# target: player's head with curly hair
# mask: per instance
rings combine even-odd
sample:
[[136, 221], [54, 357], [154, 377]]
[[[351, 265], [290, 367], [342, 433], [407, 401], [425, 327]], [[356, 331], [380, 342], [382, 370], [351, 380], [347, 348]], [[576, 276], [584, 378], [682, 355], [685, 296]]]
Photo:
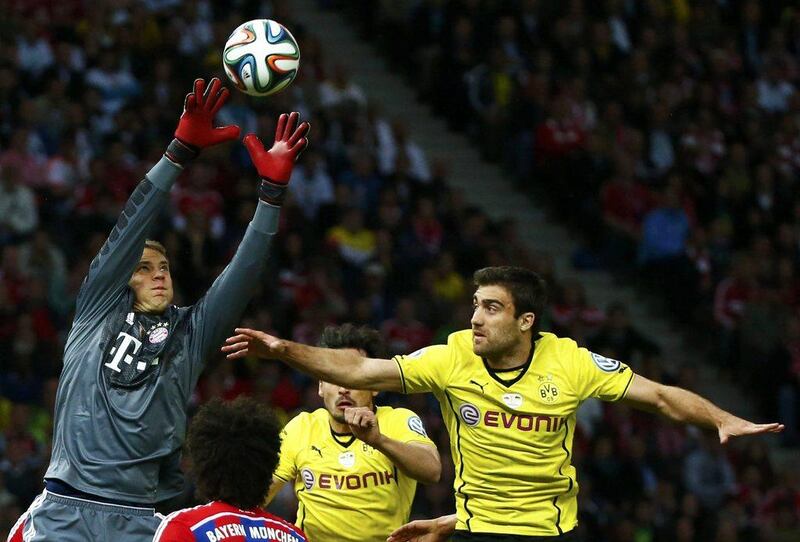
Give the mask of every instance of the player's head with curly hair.
[[190, 424], [187, 440], [188, 453], [193, 465], [198, 493], [205, 499], [222, 501], [245, 510], [262, 504], [267, 494], [279, 458], [281, 426], [272, 411], [265, 406], [251, 399], [242, 397], [230, 402], [223, 402], [216, 399], [209, 402], [200, 409]]

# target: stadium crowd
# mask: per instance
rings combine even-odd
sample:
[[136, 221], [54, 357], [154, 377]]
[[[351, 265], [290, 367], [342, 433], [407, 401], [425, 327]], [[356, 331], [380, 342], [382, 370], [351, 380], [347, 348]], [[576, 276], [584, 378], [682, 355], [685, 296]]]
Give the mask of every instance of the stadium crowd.
[[[600, 309], [587, 303], [581, 284], [555, 275], [551, 256], [522, 246], [515, 221], [494, 222], [447, 186], [447, 161], [427, 156], [402, 118], [389, 118], [319, 44], [285, 1], [220, 3], [171, 0], [3, 2], [0, 37], [0, 537], [39, 491], [47, 457], [61, 352], [80, 283], [128, 195], [171, 138], [185, 88], [195, 77], [220, 74], [220, 45], [242, 20], [269, 16], [289, 26], [300, 43], [303, 67], [288, 91], [260, 101], [234, 91], [219, 120], [262, 135], [270, 134], [279, 111], [296, 110], [312, 122], [311, 144], [294, 173], [269, 272], [244, 321], [252, 327], [313, 344], [328, 323], [353, 322], [381, 329], [392, 353], [409, 353], [469, 324], [472, 271], [485, 265], [524, 264], [546, 277], [554, 296], [545, 328], [574, 337], [603, 355], [625, 359], [644, 376], [693, 388], [694, 367], [673, 375], [662, 374], [657, 343], [638, 332], [622, 304]], [[797, 263], [800, 210], [793, 196], [800, 169], [798, 67], [800, 12], [749, 2], [566, 2], [553, 12], [549, 2], [432, 1], [363, 3], [360, 15], [377, 40], [390, 31], [403, 32], [403, 49], [384, 43], [392, 59], [413, 51], [419, 91], [454, 125], [475, 135], [486, 158], [502, 161], [516, 173], [520, 189], [564, 195], [550, 200], [554, 214], [585, 235], [587, 249], [575, 263], [606, 266], [666, 284], [677, 319], [701, 323], [715, 315], [719, 362], [764, 390], [764, 414], [779, 411], [791, 439], [800, 381]], [[800, 474], [779, 471], [761, 439], [722, 449], [714, 436], [688, 432], [618, 406], [607, 407], [591, 401], [582, 410], [575, 462], [580, 471], [581, 533], [590, 541], [791, 540], [800, 531]], [[155, 235], [169, 250], [178, 304], [192, 304], [226, 263], [256, 205], [256, 176], [242, 145], [206, 151], [173, 191], [173, 209]], [[211, 363], [195, 394], [196, 406], [214, 397], [254, 396], [289, 416], [320, 405], [315, 382], [276, 363]], [[443, 480], [419, 489], [414, 515], [428, 517], [452, 512], [452, 459], [436, 403], [424, 396], [382, 398], [418, 412], [442, 454]], [[291, 517], [291, 498], [278, 504]]]
[[607, 268], [626, 281], [633, 279], [646, 290], [659, 289], [665, 310], [677, 321], [689, 324], [704, 341], [710, 331], [719, 337], [709, 357], [731, 377], [754, 383], [763, 415], [779, 417], [791, 426], [785, 440], [799, 443], [800, 369], [796, 353], [798, 341], [798, 264], [800, 260], [800, 92], [800, 8], [792, 1], [729, 0], [714, 2], [669, 0], [548, 3], [535, 0], [508, 2], [427, 0], [373, 3], [371, 10], [352, 10], [365, 35], [377, 41], [397, 68], [404, 70], [420, 95], [454, 127], [469, 132], [486, 158], [500, 162], [515, 176], [519, 189], [548, 204], [554, 217], [583, 238], [584, 248], [573, 258], [577, 266]]

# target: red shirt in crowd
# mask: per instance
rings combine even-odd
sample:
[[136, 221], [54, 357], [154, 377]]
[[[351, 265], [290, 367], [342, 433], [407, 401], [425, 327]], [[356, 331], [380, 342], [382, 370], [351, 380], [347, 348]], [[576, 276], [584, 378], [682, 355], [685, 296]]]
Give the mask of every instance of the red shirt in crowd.
[[586, 139], [586, 133], [583, 128], [580, 121], [573, 119], [566, 119], [558, 120], [551, 118], [538, 126], [536, 130], [536, 147], [544, 156], [557, 157], [563, 156], [583, 146]]
[[652, 195], [646, 187], [639, 183], [625, 183], [618, 180], [608, 183], [603, 187], [601, 196], [603, 213], [604, 217], [609, 218], [628, 227], [629, 229], [638, 230], [645, 215], [652, 206]]
[[720, 282], [716, 290], [714, 302], [714, 312], [715, 320], [725, 328], [731, 330], [736, 328], [742, 316], [747, 303], [752, 296], [752, 288], [748, 285], [736, 279], [731, 277]]
[[414, 320], [407, 322], [402, 322], [397, 319], [390, 319], [385, 322], [382, 327], [383, 334], [393, 351], [398, 352], [412, 352], [429, 345], [432, 338], [432, 332], [421, 322]]

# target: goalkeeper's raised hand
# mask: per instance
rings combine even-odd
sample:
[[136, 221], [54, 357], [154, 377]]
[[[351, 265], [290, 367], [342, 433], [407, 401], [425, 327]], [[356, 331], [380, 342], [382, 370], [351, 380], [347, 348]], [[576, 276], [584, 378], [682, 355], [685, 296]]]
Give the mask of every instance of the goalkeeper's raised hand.
[[201, 77], [195, 80], [192, 93], [187, 94], [184, 105], [184, 109], [174, 134], [175, 138], [169, 146], [166, 153], [167, 158], [180, 165], [184, 164], [199, 153], [204, 148], [239, 138], [240, 128], [234, 125], [222, 127], [214, 127], [214, 117], [228, 99], [229, 92], [215, 76], [208, 85]]
[[270, 149], [266, 150], [261, 140], [254, 134], [248, 134], [244, 139], [244, 143], [257, 170], [262, 180], [259, 191], [259, 198], [266, 203], [275, 206], [280, 206], [284, 200], [287, 186], [296, 160], [308, 144], [307, 134], [311, 125], [307, 122], [298, 123], [299, 115], [296, 111], [290, 114], [281, 114], [277, 123], [274, 143]]

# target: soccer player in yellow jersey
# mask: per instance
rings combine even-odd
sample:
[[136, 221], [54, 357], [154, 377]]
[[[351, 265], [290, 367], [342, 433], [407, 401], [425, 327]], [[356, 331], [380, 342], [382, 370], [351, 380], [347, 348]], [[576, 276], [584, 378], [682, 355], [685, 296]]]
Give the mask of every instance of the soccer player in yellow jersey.
[[[427, 436], [421, 420], [414, 412], [406, 409], [374, 405], [373, 400], [377, 392], [351, 389], [321, 381], [318, 389], [326, 407], [312, 412], [300, 414], [289, 422], [283, 430], [279, 465], [275, 471], [267, 502], [287, 483], [292, 483], [299, 502], [296, 522], [312, 542], [342, 541], [365, 542], [383, 542], [394, 529], [408, 520], [417, 482], [434, 483], [439, 480], [441, 469], [440, 459], [434, 443]], [[383, 352], [382, 338], [377, 331], [345, 325], [326, 328], [321, 339], [321, 345], [329, 348], [346, 349], [353, 355], [377, 356]]]
[[544, 281], [532, 271], [516, 267], [491, 267], [476, 271], [471, 329], [451, 334], [446, 345], [431, 346], [390, 360], [361, 357], [352, 351], [320, 349], [287, 341], [254, 330], [239, 329], [223, 349], [232, 359], [251, 353], [261, 357], [276, 358], [327, 381], [362, 389], [390, 390], [408, 393], [431, 392], [438, 398], [449, 434], [455, 467], [456, 516], [446, 528], [455, 530], [452, 541], [504, 541], [569, 540], [577, 523], [577, 481], [571, 459], [577, 411], [582, 401], [592, 397], [608, 401], [623, 401], [635, 407], [660, 413], [674, 420], [715, 429], [723, 443], [736, 436], [782, 431], [781, 424], [754, 424], [722, 410], [704, 398], [681, 388], [662, 385], [635, 374], [627, 365], [580, 348], [575, 341], [538, 331], [539, 315], [543, 314], [546, 296]]

